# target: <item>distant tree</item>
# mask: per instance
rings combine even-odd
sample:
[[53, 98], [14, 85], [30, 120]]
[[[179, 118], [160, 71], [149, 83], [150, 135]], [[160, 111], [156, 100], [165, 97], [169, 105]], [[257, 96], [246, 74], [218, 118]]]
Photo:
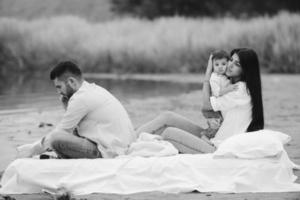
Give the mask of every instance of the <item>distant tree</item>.
[[129, 14], [135, 16], [147, 18], [151, 19], [162, 16], [188, 16], [192, 17], [201, 16], [220, 16], [229, 15], [238, 17], [241, 16], [253, 16], [265, 14], [269, 14], [273, 15], [282, 10], [285, 10], [293, 12], [300, 12], [300, 0], [111, 0], [112, 4], [112, 10], [119, 14]]

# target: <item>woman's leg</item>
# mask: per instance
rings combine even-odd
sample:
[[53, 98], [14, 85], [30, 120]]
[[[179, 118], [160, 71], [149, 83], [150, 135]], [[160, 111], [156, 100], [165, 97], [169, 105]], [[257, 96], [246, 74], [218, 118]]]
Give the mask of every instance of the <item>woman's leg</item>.
[[62, 158], [100, 158], [101, 154], [97, 147], [97, 145], [93, 142], [85, 138], [80, 137], [64, 132], [60, 132], [53, 135], [52, 134], [51, 142], [51, 146], [54, 151]]
[[166, 128], [171, 127], [179, 128], [180, 129], [188, 132], [199, 137], [201, 137], [201, 133], [204, 129], [188, 119], [180, 115], [173, 112], [168, 111], [160, 115], [151, 121], [143, 125], [136, 130], [136, 131], [138, 135], [142, 132], [146, 132], [160, 135]]
[[176, 128], [168, 128], [162, 133], [162, 138], [163, 136], [164, 140], [168, 141], [174, 145], [179, 151], [181, 153], [195, 154], [202, 153], [211, 153], [215, 151], [215, 146], [214, 146], [206, 141], [205, 141], [198, 137], [183, 130]]

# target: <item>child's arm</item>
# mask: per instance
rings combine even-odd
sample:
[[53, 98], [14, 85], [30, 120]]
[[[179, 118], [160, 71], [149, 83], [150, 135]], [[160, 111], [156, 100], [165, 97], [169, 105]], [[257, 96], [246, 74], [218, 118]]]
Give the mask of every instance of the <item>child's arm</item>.
[[209, 81], [211, 87], [212, 95], [217, 97], [220, 96], [221, 85], [220, 80], [216, 79], [218, 78], [212, 75]]
[[230, 92], [234, 91], [238, 89], [238, 85], [232, 84], [230, 84], [226, 86], [225, 87], [220, 89], [219, 96], [222, 96]]

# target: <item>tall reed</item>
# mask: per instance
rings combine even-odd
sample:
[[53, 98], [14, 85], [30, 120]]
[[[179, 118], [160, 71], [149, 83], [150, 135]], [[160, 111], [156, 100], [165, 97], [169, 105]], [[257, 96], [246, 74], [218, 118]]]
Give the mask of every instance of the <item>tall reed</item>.
[[157, 73], [200, 72], [204, 70], [210, 52], [215, 49], [223, 49], [228, 51], [236, 47], [249, 47], [257, 50], [264, 72], [300, 73], [300, 14], [281, 13], [273, 17], [260, 17], [244, 20], [229, 18], [218, 19], [206, 18], [197, 18], [193, 19], [180, 17], [168, 18], [162, 18], [150, 21], [132, 18], [117, 19], [109, 22], [95, 23], [89, 22], [79, 17], [69, 16], [29, 21], [23, 21], [7, 18], [0, 18], [0, 74], [6, 74], [15, 71], [47, 71], [54, 64], [61, 60], [71, 59], [79, 63], [85, 71], [90, 71], [120, 73]]

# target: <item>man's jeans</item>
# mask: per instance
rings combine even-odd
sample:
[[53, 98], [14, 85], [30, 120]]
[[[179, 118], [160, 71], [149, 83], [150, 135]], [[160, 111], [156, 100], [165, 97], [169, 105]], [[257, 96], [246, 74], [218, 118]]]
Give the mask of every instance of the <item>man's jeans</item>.
[[86, 138], [80, 137], [72, 134], [61, 132], [63, 133], [58, 134], [52, 139], [52, 143], [51, 144], [52, 148], [57, 154], [60, 158], [100, 158], [102, 157], [100, 152], [97, 147], [96, 143], [93, 142]]

